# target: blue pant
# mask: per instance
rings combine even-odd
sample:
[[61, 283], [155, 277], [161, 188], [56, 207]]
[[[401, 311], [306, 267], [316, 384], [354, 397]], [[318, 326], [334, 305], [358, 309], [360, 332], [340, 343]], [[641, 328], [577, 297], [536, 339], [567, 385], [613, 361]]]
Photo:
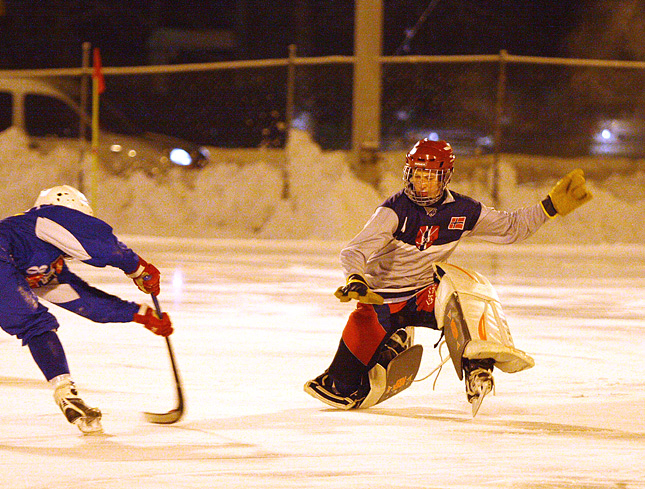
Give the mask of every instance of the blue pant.
[[49, 312], [47, 308], [38, 301], [38, 297], [29, 286], [25, 278], [12, 263], [5, 261], [0, 256], [0, 327], [8, 333], [22, 340], [24, 346], [32, 337], [40, 335], [47, 331], [56, 330], [59, 325], [57, 319]]
[[39, 297], [95, 322], [101, 323], [118, 322], [131, 322], [134, 314], [139, 310], [139, 305], [133, 302], [126, 301], [91, 286], [69, 270], [66, 265], [54, 282], [37, 289], [31, 289], [25, 278], [13, 264], [0, 257], [0, 327], [8, 333], [21, 339], [24, 345], [28, 344], [30, 339], [47, 331], [56, 330], [59, 326], [58, 321], [38, 299]]
[[139, 305], [119, 298], [92, 287], [68, 269], [66, 264], [53, 282], [42, 287], [31, 289], [26, 279], [13, 263], [11, 257], [6, 253], [0, 253], [0, 327], [8, 333], [22, 340], [23, 345], [28, 345], [33, 358], [47, 380], [69, 372], [66, 356], [62, 345], [55, 332], [59, 325], [58, 321], [39, 300], [40, 297], [95, 322], [132, 322], [134, 313], [138, 311]]

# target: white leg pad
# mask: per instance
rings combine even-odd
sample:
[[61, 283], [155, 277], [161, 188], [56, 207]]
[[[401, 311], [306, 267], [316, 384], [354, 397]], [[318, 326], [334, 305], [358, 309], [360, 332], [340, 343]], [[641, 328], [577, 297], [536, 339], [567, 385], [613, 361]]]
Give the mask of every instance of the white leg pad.
[[464, 358], [475, 359], [494, 358], [496, 367], [507, 373], [517, 372], [535, 366], [534, 360], [524, 352], [515, 348], [511, 334], [497, 294], [492, 285], [482, 274], [446, 263], [436, 263], [434, 267], [441, 279], [437, 290], [435, 302], [435, 314], [439, 328], [450, 325], [446, 308], [451, 298], [456, 296], [467, 331], [463, 331], [466, 343], [463, 353]]
[[508, 373], [518, 372], [533, 367], [535, 363], [532, 357], [520, 350], [513, 347], [504, 345], [490, 341], [472, 340], [466, 346], [464, 352], [464, 357], [471, 359], [480, 359], [493, 358], [495, 361], [495, 366], [501, 370]]

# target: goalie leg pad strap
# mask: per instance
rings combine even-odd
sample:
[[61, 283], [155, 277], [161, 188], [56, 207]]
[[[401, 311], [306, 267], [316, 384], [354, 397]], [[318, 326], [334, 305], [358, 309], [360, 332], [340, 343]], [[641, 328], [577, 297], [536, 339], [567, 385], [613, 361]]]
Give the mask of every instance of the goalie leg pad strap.
[[451, 358], [459, 379], [463, 380], [463, 373], [462, 360], [464, 355], [464, 351], [471, 338], [469, 330], [466, 324], [457, 293], [453, 293], [449, 298], [445, 305], [444, 322], [443, 329], [446, 342]]

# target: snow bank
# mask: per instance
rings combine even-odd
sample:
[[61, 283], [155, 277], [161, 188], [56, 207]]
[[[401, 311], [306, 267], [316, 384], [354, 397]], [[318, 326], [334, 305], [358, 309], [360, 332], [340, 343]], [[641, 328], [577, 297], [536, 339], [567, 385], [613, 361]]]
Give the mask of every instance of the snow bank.
[[[160, 181], [138, 172], [124, 179], [103, 173], [97, 175], [98, 191], [93, 204], [97, 216], [109, 222], [119, 234], [197, 237], [348, 240], [359, 231], [376, 207], [388, 196], [401, 188], [401, 176], [399, 172], [386, 173], [377, 189], [357, 179], [350, 170], [347, 155], [343, 152], [323, 152], [304, 131], [293, 130], [287, 144], [285, 169], [263, 160], [260, 152], [257, 160], [242, 164], [218, 159], [202, 170], [190, 172], [177, 168]], [[602, 181], [587, 181], [595, 199], [568, 216], [556, 218], [543, 227], [530, 241], [544, 243], [645, 243], [645, 173], [639, 171], [626, 175], [616, 174]], [[77, 154], [61, 149], [45, 155], [29, 148], [26, 139], [17, 131], [10, 129], [0, 134], [0, 178], [5, 186], [0, 199], [4, 217], [31, 207], [40, 189], [62, 184], [78, 185], [79, 163]], [[502, 162], [500, 169], [500, 208], [508, 210], [533, 203], [543, 198], [556, 181], [518, 185], [513, 164]], [[460, 180], [458, 159], [456, 173], [451, 188], [479, 199], [489, 205], [492, 201], [486, 184], [475, 180]]]

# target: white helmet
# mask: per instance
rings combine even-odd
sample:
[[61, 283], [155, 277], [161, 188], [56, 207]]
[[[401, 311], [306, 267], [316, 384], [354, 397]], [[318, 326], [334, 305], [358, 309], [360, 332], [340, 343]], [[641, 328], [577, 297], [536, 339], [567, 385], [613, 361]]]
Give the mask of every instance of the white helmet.
[[48, 204], [62, 206], [77, 210], [93, 217], [93, 211], [85, 195], [77, 189], [67, 185], [60, 186], [57, 186], [47, 189], [41, 191], [33, 207], [37, 207]]

